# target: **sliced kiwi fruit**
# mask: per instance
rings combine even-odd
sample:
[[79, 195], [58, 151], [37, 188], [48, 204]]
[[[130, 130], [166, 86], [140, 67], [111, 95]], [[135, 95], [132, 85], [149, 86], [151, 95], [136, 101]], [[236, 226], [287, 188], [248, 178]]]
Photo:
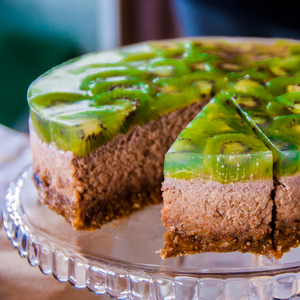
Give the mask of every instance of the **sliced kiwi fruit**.
[[254, 87], [258, 87], [259, 85], [259, 83], [250, 79], [242, 79], [234, 84], [234, 88], [236, 91], [245, 92], [250, 91], [248, 90]]
[[300, 115], [289, 115], [287, 116], [282, 116], [274, 118], [272, 125], [272, 132], [273, 132], [277, 135], [283, 136], [282, 137], [282, 139], [289, 140], [293, 141], [294, 144], [299, 145], [299, 149], [300, 147]]
[[74, 113], [69, 113], [67, 112], [52, 119], [50, 123], [51, 139], [55, 141], [56, 145], [61, 149], [68, 151], [72, 151], [75, 155], [84, 156], [107, 142], [117, 135], [122, 129], [126, 120], [136, 109], [136, 104], [128, 101], [120, 101], [112, 105], [105, 105], [85, 111]]
[[[241, 81], [235, 85], [233, 89], [232, 89], [225, 93], [233, 99], [234, 103], [240, 107], [240, 109], [248, 113], [249, 112], [266, 111], [266, 107], [268, 106], [270, 102], [277, 102], [276, 98], [272, 96], [273, 95], [261, 85], [249, 85], [244, 82], [240, 85]], [[238, 88], [235, 86], [238, 85]]]
[[295, 114], [300, 114], [300, 92], [288, 92], [278, 97], [278, 99], [282, 104], [290, 113]]
[[212, 138], [208, 141], [204, 151], [204, 155], [220, 155], [218, 154], [224, 155], [247, 154], [257, 153], [267, 149], [261, 141], [254, 137], [252, 137], [242, 134], [237, 133], [235, 134], [227, 134], [217, 135]]
[[189, 73], [190, 73], [190, 69], [188, 65], [183, 62], [185, 61], [175, 59], [159, 58], [152, 60], [150, 63], [145, 65], [142, 69], [148, 72], [154, 76], [163, 77], [180, 77]]
[[55, 103], [64, 102], [71, 102], [78, 101], [80, 100], [89, 98], [89, 96], [85, 93], [73, 93], [55, 92], [51, 92], [53, 93], [49, 93], [30, 99], [29, 101], [30, 105], [37, 110], [43, 109], [47, 107], [53, 106]]
[[80, 89], [85, 90], [89, 90], [89, 89], [94, 87], [96, 83], [103, 81], [114, 80], [134, 79], [145, 80], [149, 78], [149, 74], [147, 72], [131, 66], [122, 65], [118, 65], [116, 66], [114, 65], [110, 67], [106, 66], [102, 68], [97, 68], [97, 72], [94, 73], [85, 77], [82, 81], [80, 87]]
[[169, 94], [181, 93], [191, 88], [194, 88], [198, 90], [199, 96], [202, 99], [207, 98], [211, 95], [213, 87], [213, 83], [211, 81], [207, 80], [190, 80], [187, 78], [182, 77], [184, 78], [154, 78], [153, 83], [157, 86], [160, 93]]
[[300, 55], [294, 55], [284, 58], [282, 58], [280, 62], [280, 67], [284, 70], [289, 74], [293, 74], [299, 71], [300, 71]]
[[30, 110], [30, 116], [32, 123], [33, 127], [34, 127], [36, 132], [41, 139], [47, 143], [51, 143], [50, 127], [49, 123], [50, 125], [49, 119], [44, 117], [33, 109], [32, 107]]
[[[283, 51], [277, 55], [277, 50], [266, 54], [267, 46], [258, 46], [250, 49], [247, 45], [232, 46], [225, 43], [191, 41], [187, 42], [150, 43], [123, 48], [112, 53], [114, 59], [103, 60], [99, 54], [84, 57], [70, 65], [65, 64], [47, 73], [41, 79], [40, 84], [33, 84], [28, 94], [33, 126], [44, 141], [49, 142], [54, 141], [61, 149], [71, 150], [78, 155], [85, 155], [121, 132], [125, 133], [135, 124], [141, 125], [169, 112], [189, 105], [198, 101], [207, 101], [212, 94], [220, 93], [195, 119], [180, 136], [183, 140], [178, 140], [175, 152], [184, 153], [185, 161], [194, 162], [187, 157], [192, 151], [196, 151], [206, 163], [204, 173], [223, 182], [256, 178], [255, 172], [261, 168], [262, 176], [269, 173], [269, 165], [261, 163], [261, 158], [268, 154], [262, 149], [254, 153], [254, 135], [251, 129], [273, 150], [274, 160], [283, 172], [291, 161], [284, 157], [286, 153], [292, 153], [295, 161], [298, 144], [298, 123], [291, 123], [293, 119], [277, 119], [277, 117], [300, 113], [300, 60], [299, 47], [290, 47], [290, 56]], [[67, 86], [56, 92], [51, 89], [52, 79], [56, 82], [65, 74], [70, 77]], [[242, 170], [237, 171], [237, 166], [247, 153], [252, 159], [246, 158]], [[258, 158], [259, 167], [252, 162]], [[228, 171], [221, 170], [227, 165]], [[229, 139], [237, 138], [235, 143]], [[48, 75], [51, 81], [46, 81]], [[64, 93], [68, 90], [74, 93]], [[196, 170], [189, 165], [190, 170]]]
[[217, 93], [226, 88], [228, 84], [228, 79], [225, 77], [221, 76], [211, 73], [209, 73], [205, 71], [199, 71], [188, 74], [182, 78], [192, 83], [194, 82], [205, 81], [212, 83], [213, 87], [213, 92], [216, 93]]
[[94, 86], [95, 87], [91, 88], [90, 92], [94, 97], [103, 93], [108, 92], [109, 92], [115, 89], [132, 90], [132, 91], [136, 90], [140, 91], [145, 94], [148, 94], [152, 96], [156, 94], [159, 90], [150, 82], [142, 81], [139, 79], [123, 78], [122, 80], [113, 78], [113, 80], [97, 82]]
[[190, 81], [184, 78], [172, 78], [166, 77], [162, 78], [158, 77], [153, 80], [153, 84], [158, 87], [159, 91], [165, 93], [178, 93], [184, 91], [190, 85]]
[[268, 115], [262, 112], [256, 112], [252, 114], [251, 113], [251, 118], [254, 123], [260, 128], [264, 128], [270, 125], [271, 124], [273, 119]]
[[127, 119], [128, 130], [132, 125], [141, 125], [150, 120], [151, 119], [155, 118], [155, 112], [153, 108], [154, 104], [154, 99], [149, 95], [142, 92], [138, 90], [126, 90], [117, 88], [112, 91], [105, 93], [99, 95], [95, 97], [93, 104], [95, 107], [99, 107], [107, 105], [112, 105], [116, 104], [120, 102], [127, 101], [130, 103], [134, 102], [136, 107], [135, 112], [131, 117]]
[[173, 59], [171, 58], [180, 59], [183, 57], [181, 57], [184, 52], [184, 48], [182, 44], [180, 43], [160, 42], [157, 43], [155, 42], [150, 45], [158, 52], [158, 56], [159, 56], [163, 58], [166, 58]]
[[195, 41], [191, 41], [184, 44], [185, 52], [183, 55], [183, 59], [188, 65], [195, 64], [205, 62], [211, 59], [217, 58], [219, 57], [215, 55], [208, 52], [213, 48], [206, 45], [204, 45]]
[[199, 94], [199, 88], [191, 86], [186, 88], [183, 92], [175, 93], [177, 92], [171, 93], [158, 93], [155, 99], [154, 106], [153, 104], [152, 110], [156, 117], [161, 116], [177, 109], [182, 108], [197, 102], [207, 100], [207, 96]]
[[299, 86], [300, 84], [300, 75], [294, 75], [296, 76], [284, 77], [278, 77], [271, 80], [266, 84], [266, 86], [271, 93], [276, 97], [288, 92], [288, 89], [294, 86]]
[[273, 162], [271, 153], [261, 141], [255, 137], [251, 137], [243, 134], [224, 134], [220, 135], [216, 135], [208, 141], [204, 153], [205, 156], [204, 161], [205, 169], [207, 174], [211, 174], [212, 179], [223, 183], [236, 182], [246, 180], [269, 178], [272, 178], [272, 168]]
[[154, 58], [158, 56], [158, 51], [155, 51], [153, 48], [153, 51], [146, 52], [128, 53], [123, 53], [121, 52], [124, 56], [121, 61], [122, 62], [126, 63], [131, 62], [143, 61], [147, 61]]
[[[77, 93], [67, 93], [57, 92], [55, 93], [49, 93], [29, 100], [30, 106], [30, 114], [33, 125], [37, 133], [45, 142], [49, 143], [51, 142], [50, 127], [50, 121], [51, 117], [57, 115], [62, 108], [66, 108], [71, 110], [75, 102], [81, 104], [84, 98], [84, 95]], [[87, 98], [84, 103], [88, 102], [89, 104], [91, 103]]]
[[119, 50], [118, 53], [121, 57], [120, 63], [127, 63], [143, 61], [147, 61], [156, 57], [159, 55], [159, 50], [154, 47], [152, 43], [146, 43], [142, 44], [137, 44], [129, 46], [124, 47]]

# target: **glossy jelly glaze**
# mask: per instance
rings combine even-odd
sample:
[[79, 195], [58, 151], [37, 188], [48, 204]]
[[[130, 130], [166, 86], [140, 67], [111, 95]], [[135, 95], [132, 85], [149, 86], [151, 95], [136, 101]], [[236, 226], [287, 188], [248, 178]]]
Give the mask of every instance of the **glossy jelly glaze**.
[[[224, 183], [243, 181], [255, 179], [272, 179], [273, 164], [275, 177], [289, 176], [299, 173], [300, 157], [300, 118], [299, 114], [300, 102], [300, 59], [298, 45], [292, 45], [289, 49], [290, 54], [284, 58], [274, 57], [269, 57], [246, 64], [242, 70], [237, 68], [227, 75], [227, 85], [219, 93], [224, 94], [231, 100], [220, 102], [220, 95], [215, 98], [187, 127], [180, 135], [166, 155], [165, 170], [165, 176], [181, 179], [199, 178]], [[246, 147], [248, 140], [243, 141], [234, 135], [230, 136], [229, 132], [238, 133], [244, 133], [245, 128], [232, 126], [234, 115], [240, 115], [246, 127], [272, 151], [273, 162], [269, 158], [271, 153], [266, 154], [263, 149], [258, 150], [256, 163], [249, 164], [252, 150], [252, 146]], [[218, 159], [207, 168], [207, 159], [213, 160], [212, 153], [208, 152], [205, 145], [209, 145]], [[210, 106], [217, 101], [223, 108], [223, 115], [219, 113], [219, 109]], [[230, 104], [237, 109], [230, 112], [225, 110]], [[214, 118], [206, 116], [206, 110], [211, 112]], [[233, 167], [235, 160], [241, 160]], [[250, 138], [251, 132], [245, 134]]]
[[259, 179], [267, 179], [272, 180], [273, 176], [272, 168], [273, 164], [272, 153], [261, 140], [257, 138], [251, 128], [239, 115], [229, 97], [223, 94], [220, 94], [213, 99], [209, 103], [187, 127], [179, 136], [177, 140], [167, 153], [165, 161], [165, 175], [180, 179], [188, 179], [201, 178], [225, 183], [254, 180]]
[[[80, 57], [54, 68], [40, 77], [30, 86], [28, 97], [33, 127], [42, 140], [48, 143], [53, 143], [60, 149], [70, 151], [79, 156], [84, 156], [106, 143], [120, 133], [126, 133], [135, 125], [141, 125], [177, 109], [188, 106], [199, 101], [205, 101], [220, 93], [226, 95], [226, 101], [220, 96], [214, 99], [180, 136], [166, 156], [166, 175], [178, 178], [190, 178], [199, 177], [213, 179], [224, 183], [257, 178], [270, 178], [272, 174], [272, 164], [270, 157], [274, 159], [276, 172], [281, 175], [298, 172], [298, 142], [297, 137], [300, 88], [298, 90], [300, 63], [300, 48], [298, 44], [286, 41], [274, 41], [268, 45], [251, 41], [240, 43], [236, 41], [232, 43], [215, 39], [196, 39], [146, 43], [118, 49], [113, 51], [94, 53]], [[273, 154], [257, 139], [255, 135], [264, 142]], [[221, 171], [222, 166], [226, 166], [226, 172]], [[283, 122], [286, 129], [281, 129]], [[247, 160], [247, 154], [252, 158]], [[221, 162], [217, 157], [223, 157]], [[286, 140], [288, 134], [291, 138]]]

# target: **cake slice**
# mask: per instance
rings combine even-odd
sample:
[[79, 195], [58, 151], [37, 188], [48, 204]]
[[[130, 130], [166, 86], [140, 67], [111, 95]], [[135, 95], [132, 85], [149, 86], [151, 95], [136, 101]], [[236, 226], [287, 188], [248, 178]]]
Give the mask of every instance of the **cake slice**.
[[229, 97], [224, 95], [218, 95], [207, 105], [179, 136], [165, 156], [165, 179], [162, 186], [164, 203], [162, 211], [162, 220], [167, 229], [165, 246], [161, 254], [163, 258], [209, 251], [220, 252], [237, 251], [258, 253], [268, 255], [273, 253], [271, 234], [272, 230], [271, 226], [273, 202], [271, 198], [271, 192], [273, 188], [273, 165], [272, 152], [256, 137], [251, 128], [239, 115]]
[[290, 91], [288, 90], [296, 90], [300, 83], [300, 79], [297, 74], [296, 76], [278, 77], [269, 81], [266, 90], [260, 86], [249, 86], [249, 82], [238, 83], [233, 92], [229, 92], [226, 94], [233, 94], [232, 98], [241, 113], [264, 143], [269, 147], [273, 154], [274, 162], [274, 172], [275, 188], [273, 192], [275, 201], [274, 216], [275, 229], [274, 234], [274, 246], [277, 252], [285, 252], [291, 248], [298, 246], [300, 242], [299, 225], [300, 218], [299, 185], [300, 181], [299, 168], [300, 140], [299, 136], [300, 130], [300, 115], [297, 114], [297, 105], [299, 101], [300, 92]]

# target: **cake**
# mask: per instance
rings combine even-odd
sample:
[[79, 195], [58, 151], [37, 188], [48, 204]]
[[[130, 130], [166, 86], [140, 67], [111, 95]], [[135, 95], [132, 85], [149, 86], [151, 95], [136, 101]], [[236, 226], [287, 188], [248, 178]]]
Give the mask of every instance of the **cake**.
[[167, 229], [165, 248], [160, 252], [163, 258], [209, 251], [234, 251], [251, 252], [278, 257], [299, 243], [298, 226], [300, 220], [298, 153], [300, 85], [300, 45], [294, 41], [247, 39], [199, 39], [195, 38], [139, 44], [110, 51], [94, 53], [77, 58], [52, 69], [33, 82], [28, 91], [28, 100], [30, 108], [30, 136], [33, 155], [33, 179], [42, 202], [61, 215], [76, 229], [95, 229], [116, 218], [124, 217], [147, 205], [161, 202], [161, 182], [164, 201], [162, 220]]

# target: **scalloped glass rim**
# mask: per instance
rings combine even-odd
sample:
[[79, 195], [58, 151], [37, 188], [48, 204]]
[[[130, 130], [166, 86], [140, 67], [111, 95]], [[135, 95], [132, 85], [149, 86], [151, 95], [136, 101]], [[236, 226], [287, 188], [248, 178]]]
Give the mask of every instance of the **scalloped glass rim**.
[[[106, 225], [94, 232], [76, 232], [66, 223], [62, 217], [55, 214], [38, 201], [37, 194], [30, 177], [31, 171], [29, 167], [11, 184], [6, 196], [3, 214], [4, 227], [13, 247], [17, 249], [21, 257], [26, 258], [31, 266], [38, 266], [43, 274], [52, 274], [57, 281], [64, 282], [68, 281], [76, 288], [87, 288], [92, 292], [99, 295], [107, 293], [113, 297], [120, 299], [234, 299], [288, 299], [300, 294], [300, 247], [288, 253], [279, 261], [270, 260], [262, 256], [256, 256], [251, 254], [231, 253], [207, 253], [173, 259], [169, 259], [162, 261], [153, 249], [157, 250], [163, 246], [163, 226], [158, 222], [160, 206], [153, 206], [135, 214], [124, 220]], [[139, 224], [141, 220], [146, 221]], [[104, 236], [105, 240], [100, 238]]]

